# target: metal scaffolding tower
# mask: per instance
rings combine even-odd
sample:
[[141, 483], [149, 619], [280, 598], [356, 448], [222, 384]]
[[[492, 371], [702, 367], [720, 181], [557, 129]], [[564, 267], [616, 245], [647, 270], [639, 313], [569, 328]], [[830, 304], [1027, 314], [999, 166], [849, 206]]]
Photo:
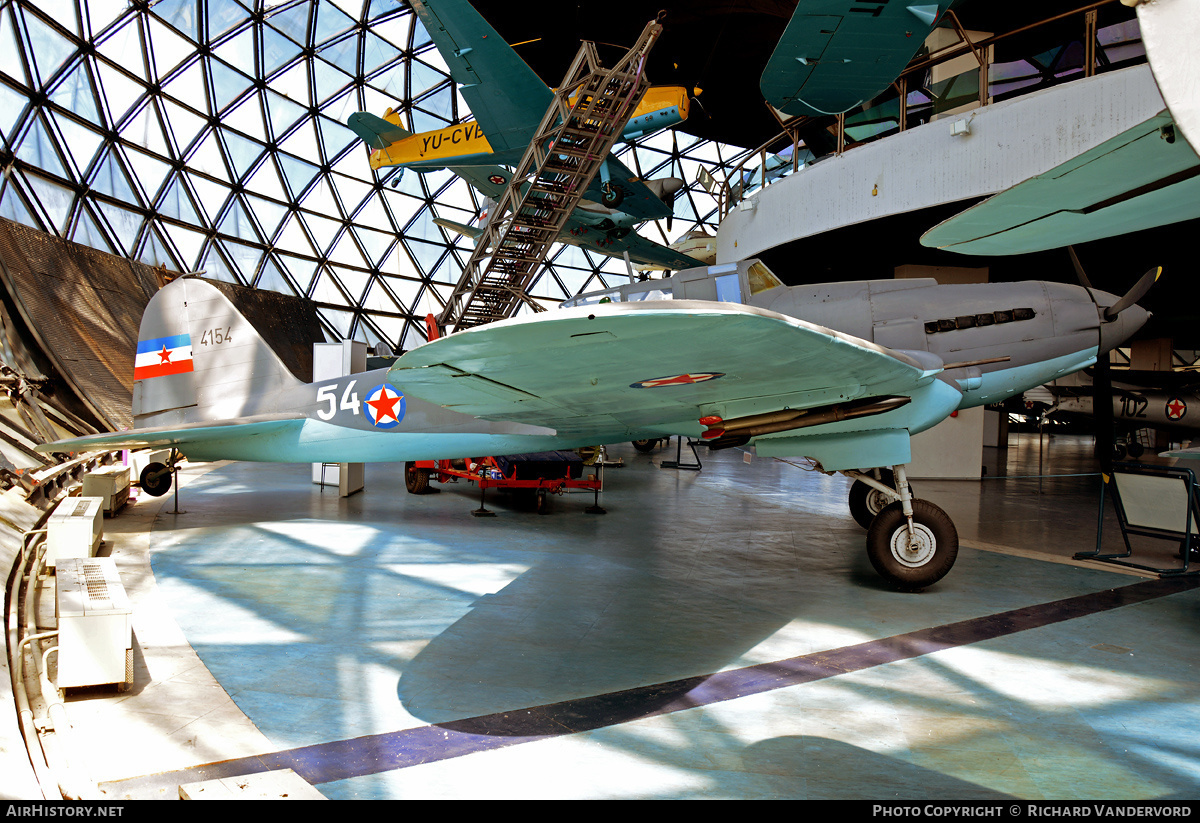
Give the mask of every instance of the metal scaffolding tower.
[[524, 302], [537, 311], [543, 310], [526, 292], [568, 217], [595, 178], [649, 85], [644, 75], [645, 58], [663, 29], [656, 20], [649, 22], [635, 45], [611, 71], [601, 67], [594, 43], [584, 41], [507, 187], [493, 210], [493, 215], [437, 323], [444, 330], [460, 330], [513, 316]]

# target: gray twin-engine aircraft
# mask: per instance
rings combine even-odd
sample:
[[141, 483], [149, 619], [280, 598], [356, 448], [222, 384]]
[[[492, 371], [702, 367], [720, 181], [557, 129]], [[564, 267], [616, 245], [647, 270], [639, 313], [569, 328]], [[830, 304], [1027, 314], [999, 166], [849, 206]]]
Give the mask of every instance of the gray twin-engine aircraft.
[[[786, 287], [760, 261], [698, 268], [573, 299], [562, 308], [456, 332], [407, 352], [389, 368], [308, 384], [300, 381], [216, 286], [191, 276], [171, 282], [152, 298], [142, 318], [136, 357], [132, 431], [94, 435], [40, 446], [44, 453], [110, 448], [169, 447], [194, 460], [305, 462], [409, 461], [526, 453], [679, 435], [700, 439], [713, 447], [755, 446], [759, 455], [811, 457], [821, 469], [855, 478], [850, 497], [857, 519], [868, 528], [868, 554], [877, 571], [900, 589], [919, 589], [946, 575], [957, 556], [957, 533], [948, 516], [933, 503], [913, 498], [903, 467], [910, 459], [910, 436], [931, 427], [959, 409], [1000, 400], [1086, 366], [1131, 336], [1149, 316], [1133, 303], [1152, 272], [1125, 299], [1079, 286], [1042, 282], [939, 286], [932, 280], [892, 280]], [[149, 484], [160, 495], [170, 487], [166, 472]]]

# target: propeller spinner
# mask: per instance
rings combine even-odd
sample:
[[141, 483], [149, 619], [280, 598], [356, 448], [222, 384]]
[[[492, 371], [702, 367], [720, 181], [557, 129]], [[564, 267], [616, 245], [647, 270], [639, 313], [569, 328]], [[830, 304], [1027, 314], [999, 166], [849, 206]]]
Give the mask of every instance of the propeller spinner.
[[1161, 275], [1163, 267], [1156, 267], [1149, 270], [1121, 297], [1097, 290], [1091, 284], [1073, 248], [1067, 247], [1068, 252], [1080, 284], [1088, 293], [1096, 307], [1101, 319], [1100, 334], [1100, 352], [1107, 352], [1124, 341], [1148, 320], [1150, 313], [1136, 304], [1149, 290]]

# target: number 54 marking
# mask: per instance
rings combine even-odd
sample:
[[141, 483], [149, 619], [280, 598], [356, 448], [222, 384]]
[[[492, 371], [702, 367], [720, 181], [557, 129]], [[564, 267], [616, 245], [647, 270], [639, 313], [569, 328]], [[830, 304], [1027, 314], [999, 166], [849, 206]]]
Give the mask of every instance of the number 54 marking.
[[338, 410], [351, 411], [355, 415], [360, 414], [358, 394], [352, 391], [357, 381], [352, 379], [346, 386], [343, 392], [340, 403], [336, 399], [337, 384], [326, 385], [318, 388], [317, 397], [319, 403], [327, 404], [326, 408], [318, 408], [317, 415], [321, 420], [327, 421], [333, 418]]

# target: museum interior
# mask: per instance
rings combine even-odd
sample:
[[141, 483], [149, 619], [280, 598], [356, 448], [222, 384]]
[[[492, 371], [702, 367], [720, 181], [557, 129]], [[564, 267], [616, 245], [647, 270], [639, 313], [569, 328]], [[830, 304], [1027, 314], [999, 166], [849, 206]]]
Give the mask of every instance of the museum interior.
[[1192, 0], [938, 0], [714, 0], [575, 4], [449, 0], [0, 0], [0, 567], [5, 575], [6, 699], [0, 712], [0, 799], [99, 805], [158, 799], [797, 799], [900, 803], [1135, 802], [1189, 811], [1200, 793], [1200, 414], [1200, 289], [1193, 245], [1200, 230], [1200, 6]]

